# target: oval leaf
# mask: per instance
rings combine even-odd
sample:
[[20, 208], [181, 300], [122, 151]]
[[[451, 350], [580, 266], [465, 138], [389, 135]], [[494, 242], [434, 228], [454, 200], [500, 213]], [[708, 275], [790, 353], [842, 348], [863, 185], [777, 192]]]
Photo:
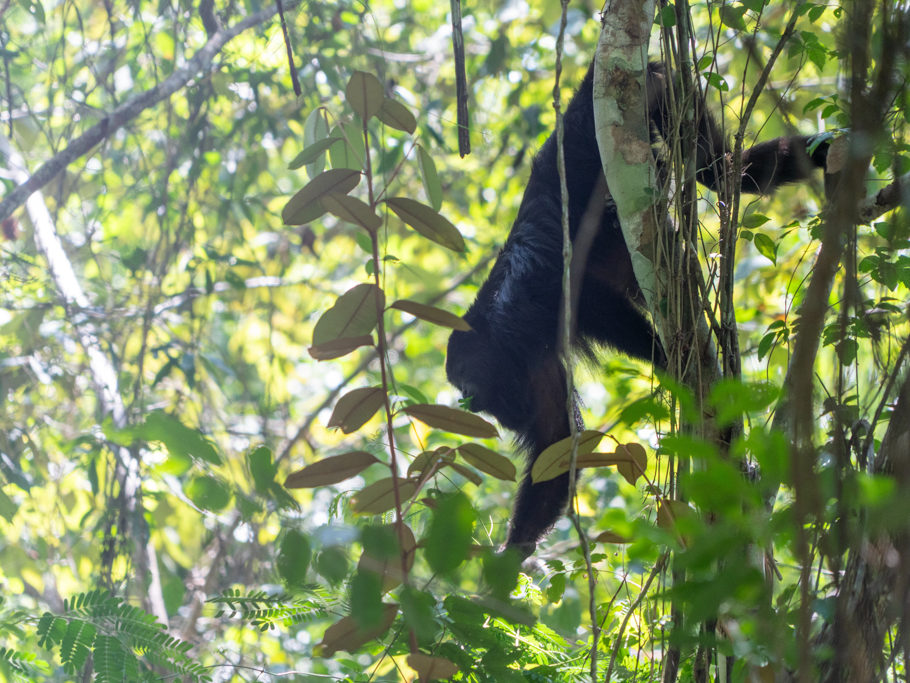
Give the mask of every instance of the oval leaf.
[[290, 199], [282, 211], [282, 219], [286, 225], [301, 225], [312, 220], [313, 205], [325, 195], [331, 193], [346, 194], [355, 188], [359, 182], [361, 175], [359, 171], [351, 169], [331, 169], [316, 176]]
[[381, 289], [372, 284], [360, 284], [347, 291], [337, 299], [334, 305], [322, 315], [315, 325], [313, 335], [313, 345], [318, 346], [333, 340], [366, 335], [372, 332], [378, 322], [378, 312], [384, 308], [384, 296]]
[[645, 448], [638, 443], [619, 444], [614, 455], [618, 459], [617, 466], [618, 471], [629, 483], [634, 485], [639, 477], [643, 476], [646, 470], [647, 464], [647, 454]]
[[382, 224], [382, 219], [363, 201], [345, 194], [331, 193], [321, 198], [320, 203], [326, 210], [342, 220], [362, 227], [373, 234]]
[[288, 168], [291, 170], [295, 170], [305, 165], [311, 164], [321, 157], [328, 149], [335, 142], [340, 138], [328, 137], [317, 141], [306, 147], [289, 163]]
[[276, 567], [281, 577], [289, 588], [302, 587], [306, 582], [306, 575], [312, 555], [309, 539], [305, 534], [295, 529], [289, 529], [281, 542], [276, 563]]
[[331, 427], [339, 427], [343, 433], [347, 434], [357, 430], [371, 418], [385, 404], [385, 392], [381, 387], [358, 388], [346, 394], [338, 400], [327, 426]]
[[605, 531], [598, 534], [593, 541], [600, 542], [621, 545], [630, 543], [631, 539], [610, 531]]
[[401, 220], [425, 237], [437, 243], [454, 251], [460, 252], [465, 250], [465, 244], [462, 236], [453, 224], [430, 207], [408, 198], [395, 197], [385, 201]]
[[[318, 107], [309, 114], [305, 121], [303, 143], [305, 148], [324, 138], [329, 137], [329, 127], [327, 113], [325, 107]], [[311, 179], [323, 171], [325, 166], [325, 161], [324, 157], [319, 156], [312, 162], [308, 164], [306, 170], [307, 174]]]
[[498, 436], [498, 432], [493, 425], [477, 415], [461, 410], [439, 405], [425, 404], [416, 404], [403, 408], [403, 412], [432, 427], [455, 433], [478, 438], [494, 438]]
[[371, 454], [365, 451], [352, 451], [336, 456], [330, 457], [307, 466], [289, 475], [284, 484], [286, 488], [310, 488], [338, 483], [355, 476], [371, 465], [380, 461]]
[[[395, 497], [393, 479], [390, 477], [376, 482], [366, 487], [351, 498], [351, 508], [355, 513], [364, 514], [380, 514], [395, 508]], [[417, 490], [417, 482], [410, 479], [398, 478], [398, 486], [399, 502], [403, 503], [411, 498]]]
[[224, 483], [212, 476], [198, 476], [189, 481], [184, 488], [184, 492], [191, 501], [201, 509], [217, 512], [224, 509], [231, 500], [231, 493]]
[[382, 592], [387, 592], [401, 584], [403, 580], [401, 554], [402, 550], [405, 555], [405, 561], [408, 572], [413, 566], [416, 555], [417, 543], [412, 531], [406, 524], [401, 526], [402, 531], [400, 536], [396, 535], [399, 544], [404, 546], [393, 551], [389, 549], [388, 555], [382, 558], [375, 557], [366, 552], [362, 554], [358, 564], [358, 571], [369, 571], [380, 575], [382, 582]]
[[408, 665], [418, 673], [421, 681], [429, 681], [434, 679], [445, 680], [449, 679], [456, 675], [459, 671], [458, 667], [449, 660], [442, 657], [426, 655], [422, 653], [417, 652], [409, 654], [407, 659]]
[[[536, 483], [549, 480], [569, 471], [572, 446], [572, 437], [567, 437], [548, 447], [540, 454], [532, 467], [531, 472], [532, 481]], [[579, 457], [591, 453], [603, 437], [603, 433], [593, 430], [586, 430], [579, 435], [577, 452]]]
[[362, 629], [354, 618], [349, 616], [341, 619], [326, 630], [319, 646], [321, 656], [330, 657], [339, 650], [354, 652], [362, 646], [372, 640], [383, 636], [389, 629], [398, 613], [398, 604], [384, 604], [380, 624], [373, 629]]
[[458, 452], [469, 464], [486, 473], [501, 480], [515, 481], [516, 469], [513, 463], [503, 456], [496, 452], [479, 444], [469, 443], [458, 446]]
[[407, 300], [397, 300], [390, 307], [405, 312], [418, 318], [444, 327], [462, 331], [470, 331], [471, 327], [463, 318], [447, 311], [436, 307]]
[[456, 462], [453, 462], [448, 465], [475, 485], [478, 486], [482, 484], [483, 480], [475, 471]]
[[373, 345], [373, 337], [370, 335], [361, 335], [361, 336], [341, 338], [309, 347], [308, 352], [315, 360], [328, 360], [344, 356], [360, 347]]
[[448, 447], [440, 447], [432, 451], [425, 451], [417, 455], [408, 468], [407, 473], [409, 477], [416, 473], [422, 473], [430, 467], [438, 463], [440, 467], [450, 464], [454, 461], [454, 450]]
[[442, 205], [442, 189], [434, 162], [431, 156], [422, 146], [418, 146], [418, 162], [421, 174], [422, 183], [430, 205], [434, 210], [438, 211]]
[[378, 113], [383, 104], [384, 98], [383, 86], [374, 75], [361, 71], [354, 71], [346, 86], [346, 99], [354, 111], [360, 116], [364, 123]]
[[383, 123], [395, 129], [411, 134], [416, 130], [416, 119], [409, 109], [404, 105], [396, 100], [386, 97], [383, 101], [382, 105], [376, 117]]

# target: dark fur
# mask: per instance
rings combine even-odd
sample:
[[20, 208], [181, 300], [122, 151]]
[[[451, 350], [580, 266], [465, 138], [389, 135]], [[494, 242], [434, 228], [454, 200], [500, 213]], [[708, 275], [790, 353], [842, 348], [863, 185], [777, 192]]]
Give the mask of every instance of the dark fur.
[[[568, 474], [546, 482], [531, 485], [529, 468], [543, 448], [569, 435], [565, 370], [558, 354], [559, 315], [562, 292], [562, 233], [556, 138], [554, 132], [544, 144], [534, 160], [528, 184], [512, 230], [488, 278], [465, 317], [473, 331], [452, 333], [448, 345], [447, 372], [450, 382], [471, 399], [471, 410], [493, 414], [501, 424], [517, 433], [519, 444], [528, 456], [528, 469], [519, 487], [507, 543], [528, 555], [562, 512], [568, 499]], [[587, 353], [595, 345], [605, 345], [641, 359], [664, 365], [664, 352], [640, 306], [642, 299], [612, 201], [607, 201], [583, 271], [577, 311], [576, 347]], [[570, 232], [574, 243], [591, 196], [603, 175], [595, 137], [592, 102], [593, 65], [567, 108], [564, 122]], [[742, 191], [765, 194], [780, 185], [806, 178], [814, 168], [823, 166], [828, 145], [823, 144], [809, 157], [806, 137], [798, 136], [764, 142], [743, 152]], [[697, 151], [697, 181], [717, 190], [728, 148], [713, 119], [707, 113], [700, 118]], [[657, 134], [667, 137], [666, 76], [660, 66], [650, 65], [648, 75], [649, 117]]]

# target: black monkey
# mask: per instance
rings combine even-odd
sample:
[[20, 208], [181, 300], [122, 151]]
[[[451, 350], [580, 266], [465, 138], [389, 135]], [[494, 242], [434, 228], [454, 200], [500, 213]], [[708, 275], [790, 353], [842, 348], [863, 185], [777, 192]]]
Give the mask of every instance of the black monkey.
[[[470, 399], [472, 411], [493, 414], [503, 426], [516, 432], [519, 444], [528, 455], [528, 466], [517, 495], [506, 545], [531, 554], [542, 535], [554, 524], [568, 501], [568, 473], [543, 483], [531, 484], [530, 467], [543, 449], [571, 433], [566, 408], [565, 368], [558, 355], [559, 314], [562, 295], [562, 234], [556, 134], [551, 135], [535, 157], [527, 187], [511, 232], [487, 279], [464, 318], [473, 327], [470, 332], [454, 331], [449, 339], [446, 368], [450, 382]], [[662, 367], [665, 363], [664, 352], [641, 308], [642, 298], [613, 203], [608, 198], [583, 271], [577, 309], [575, 344], [584, 354], [603, 344]], [[602, 184], [601, 160], [595, 138], [592, 99], [593, 64], [564, 115], [564, 142], [571, 238], [574, 242], [593, 191]], [[743, 152], [742, 192], [768, 193], [780, 185], [807, 178], [813, 168], [824, 166], [827, 150], [825, 142], [809, 154], [807, 136], [793, 136], [761, 143]], [[722, 179], [729, 147], [706, 108], [702, 107], [696, 156], [698, 181], [716, 191]], [[652, 128], [665, 139], [669, 134], [666, 74], [660, 65], [650, 64], [647, 77], [648, 107]]]

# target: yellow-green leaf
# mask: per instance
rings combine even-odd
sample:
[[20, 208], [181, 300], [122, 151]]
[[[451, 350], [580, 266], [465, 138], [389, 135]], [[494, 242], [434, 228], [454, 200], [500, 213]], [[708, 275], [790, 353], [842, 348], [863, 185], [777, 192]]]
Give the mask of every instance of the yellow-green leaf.
[[396, 100], [386, 97], [383, 101], [382, 105], [377, 115], [378, 119], [385, 124], [395, 129], [411, 134], [416, 130], [416, 119], [409, 109], [404, 105]]
[[417, 543], [412, 531], [407, 525], [402, 525], [400, 535], [392, 528], [402, 547], [393, 552], [382, 558], [376, 558], [365, 552], [361, 555], [358, 565], [358, 571], [370, 571], [380, 575], [382, 580], [382, 591], [387, 592], [401, 584], [403, 580], [401, 556], [402, 551], [405, 556], [405, 561], [408, 572], [413, 566], [416, 555]]
[[312, 358], [316, 360], [328, 360], [344, 356], [360, 347], [373, 345], [373, 337], [370, 335], [360, 335], [353, 337], [347, 337], [333, 340], [309, 347], [308, 351]]
[[454, 251], [460, 252], [465, 250], [465, 244], [463, 238], [457, 228], [449, 221], [432, 208], [409, 198], [395, 197], [385, 201], [401, 220], [425, 237], [441, 245]]
[[359, 199], [345, 194], [331, 193], [321, 197], [320, 203], [326, 210], [340, 219], [361, 227], [372, 233], [376, 231], [382, 224], [382, 219], [364, 202]]
[[340, 138], [332, 137], [328, 137], [317, 141], [306, 147], [289, 163], [288, 168], [294, 170], [314, 162], [322, 156], [334, 142]]
[[415, 404], [403, 408], [403, 412], [432, 427], [455, 433], [478, 438], [494, 438], [498, 436], [498, 432], [494, 426], [482, 418], [474, 414], [445, 406], [426, 404]]
[[329, 457], [305, 467], [289, 475], [284, 484], [286, 488], [311, 488], [335, 484], [355, 476], [371, 465], [380, 461], [371, 454], [365, 451], [352, 451], [340, 455]]
[[471, 465], [484, 472], [501, 480], [514, 481], [516, 476], [516, 468], [512, 462], [498, 453], [479, 444], [467, 443], [458, 447], [458, 453]]
[[365, 122], [378, 113], [383, 105], [384, 97], [383, 87], [379, 80], [373, 75], [362, 71], [355, 71], [350, 78], [346, 87], [346, 98], [351, 107], [361, 118]]
[[423, 146], [418, 146], [418, 164], [420, 169], [422, 181], [426, 195], [431, 207], [438, 212], [442, 205], [442, 189], [434, 162], [431, 155], [426, 150]]
[[315, 325], [313, 335], [313, 345], [318, 346], [333, 340], [368, 335], [376, 326], [378, 319], [378, 312], [384, 308], [384, 296], [382, 290], [372, 284], [363, 283], [355, 286], [339, 297], [333, 306], [322, 315]]
[[427, 655], [419, 652], [414, 652], [408, 655], [407, 661], [409, 666], [417, 672], [421, 681], [429, 681], [434, 679], [441, 680], [446, 680], [451, 678], [456, 675], [459, 671], [458, 667], [451, 661], [443, 657]]
[[397, 300], [391, 306], [391, 308], [398, 309], [423, 320], [445, 327], [457, 330], [466, 331], [470, 331], [471, 327], [463, 318], [447, 311], [436, 307], [408, 300]]
[[[572, 437], [567, 437], [545, 448], [535, 461], [531, 471], [531, 476], [534, 483], [550, 480], [564, 473], [569, 471], [572, 447]], [[602, 432], [591, 430], [586, 430], [579, 435], [577, 451], [579, 458], [583, 455], [591, 453], [603, 437]]]
[[318, 647], [318, 655], [324, 657], [330, 657], [340, 650], [354, 652], [367, 643], [384, 635], [389, 629], [398, 613], [398, 604], [384, 604], [382, 616], [379, 625], [371, 629], [362, 629], [357, 620], [350, 616], [343, 618], [328, 628], [325, 632], [322, 640]]
[[338, 427], [347, 434], [357, 430], [371, 418], [383, 405], [385, 401], [385, 392], [382, 387], [372, 387], [355, 389], [341, 397], [337, 402], [327, 426], [331, 428]]
[[[332, 169], [323, 172], [315, 177], [289, 200], [282, 211], [282, 219], [286, 225], [301, 225], [313, 220], [314, 207], [324, 195], [332, 193], [346, 194], [355, 188], [359, 182], [361, 175], [359, 171], [351, 169]], [[325, 212], [324, 208], [316, 217]]]
[[[366, 514], [381, 514], [394, 508], [396, 504], [393, 479], [389, 477], [378, 481], [366, 487], [351, 498], [351, 508], [355, 513]], [[411, 479], [398, 478], [398, 488], [399, 502], [402, 504], [413, 496], [417, 489], [417, 482]]]

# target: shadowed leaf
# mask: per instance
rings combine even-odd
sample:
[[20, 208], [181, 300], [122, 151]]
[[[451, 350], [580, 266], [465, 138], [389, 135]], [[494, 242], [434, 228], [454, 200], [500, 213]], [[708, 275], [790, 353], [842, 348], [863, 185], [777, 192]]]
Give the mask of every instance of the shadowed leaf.
[[[538, 457], [531, 470], [531, 476], [534, 483], [550, 480], [564, 473], [569, 471], [572, 447], [572, 437], [567, 437], [547, 447]], [[579, 435], [578, 447], [577, 451], [579, 459], [584, 455], [591, 453], [603, 437], [602, 432], [591, 430], [586, 430]]]
[[411, 134], [416, 130], [417, 123], [415, 117], [407, 107], [396, 100], [386, 97], [383, 101], [382, 105], [377, 115], [378, 119], [385, 124], [395, 129]]
[[338, 400], [327, 426], [332, 427], [338, 427], [346, 434], [357, 430], [371, 418], [383, 405], [385, 401], [385, 392], [381, 387], [358, 388], [346, 394]]
[[463, 331], [470, 331], [471, 327], [463, 318], [447, 311], [436, 307], [407, 300], [397, 300], [389, 307], [403, 311], [420, 319], [448, 328]]
[[471, 465], [484, 472], [502, 480], [515, 481], [516, 469], [513, 463], [505, 457], [490, 449], [478, 444], [470, 443], [458, 446], [458, 453]]
[[361, 71], [355, 71], [349, 80], [345, 89], [347, 101], [360, 118], [365, 122], [378, 113], [383, 105], [384, 97], [383, 87], [379, 80], [372, 74]]
[[[380, 514], [394, 508], [396, 503], [393, 478], [389, 477], [376, 482], [366, 487], [351, 498], [351, 508], [355, 513], [364, 514]], [[410, 479], [398, 478], [398, 488], [399, 502], [403, 504], [413, 496], [417, 489], [417, 482]]]
[[321, 650], [320, 655], [324, 657], [330, 657], [339, 650], [354, 652], [368, 642], [384, 635], [391, 626], [398, 613], [398, 604], [383, 604], [381, 623], [373, 629], [362, 629], [355, 618], [349, 616], [341, 619], [326, 630], [319, 646]]
[[[301, 225], [313, 220], [314, 205], [324, 196], [331, 193], [346, 194], [355, 188], [359, 182], [361, 175], [359, 171], [351, 169], [331, 169], [316, 176], [290, 199], [282, 211], [282, 220], [287, 225]], [[321, 210], [317, 217], [327, 210], [319, 203]]]
[[310, 488], [338, 483], [356, 475], [374, 463], [380, 461], [367, 451], [352, 451], [336, 456], [330, 457], [312, 464], [289, 475], [285, 482], [285, 488]]
[[465, 250], [465, 244], [463, 238], [457, 228], [449, 221], [432, 208], [414, 200], [406, 198], [397, 197], [386, 200], [387, 204], [401, 220], [423, 236], [458, 253]]
[[407, 414], [432, 427], [455, 433], [478, 438], [494, 438], [498, 436], [498, 432], [493, 425], [475, 414], [445, 406], [429, 404], [415, 404], [401, 409]]

